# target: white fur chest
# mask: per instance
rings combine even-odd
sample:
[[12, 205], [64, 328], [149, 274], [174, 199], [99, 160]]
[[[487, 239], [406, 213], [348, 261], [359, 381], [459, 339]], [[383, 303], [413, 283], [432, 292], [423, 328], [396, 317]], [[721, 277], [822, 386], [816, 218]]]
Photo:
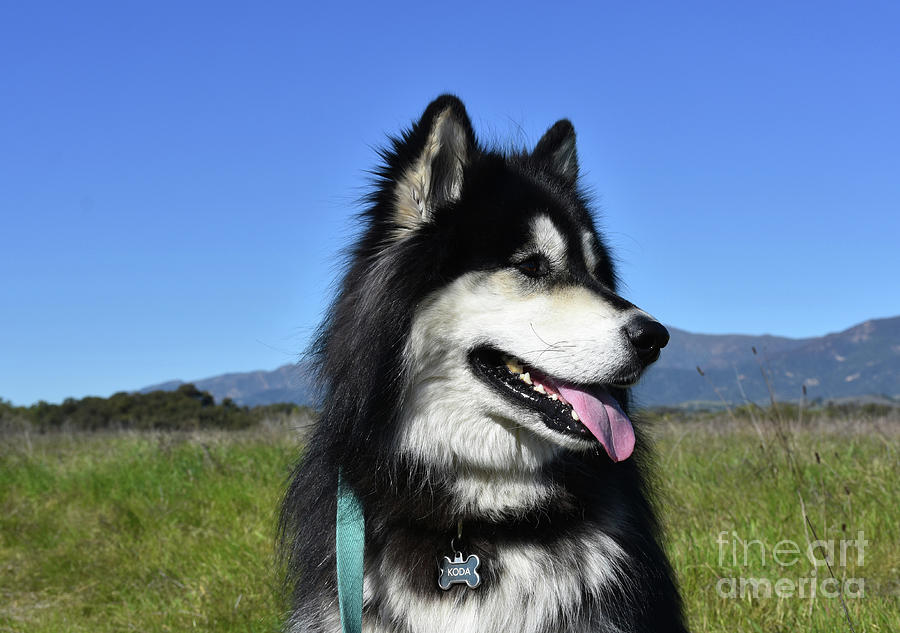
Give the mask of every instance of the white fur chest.
[[[555, 543], [552, 548], [541, 545], [507, 545], [497, 551], [502, 574], [494, 586], [483, 585], [476, 589], [455, 588], [447, 593], [439, 592], [426, 596], [411, 590], [403, 577], [402, 570], [390, 569], [383, 563], [365, 574], [365, 602], [377, 606], [379, 611], [364, 619], [364, 630], [375, 633], [495, 633], [499, 631], [534, 633], [550, 630], [580, 631], [586, 623], [586, 616], [581, 603], [585, 595], [596, 594], [607, 584], [624, 581], [624, 552], [611, 538], [599, 532], [587, 537], [571, 538], [565, 543]], [[437, 583], [437, 563], [435, 563], [435, 583]]]

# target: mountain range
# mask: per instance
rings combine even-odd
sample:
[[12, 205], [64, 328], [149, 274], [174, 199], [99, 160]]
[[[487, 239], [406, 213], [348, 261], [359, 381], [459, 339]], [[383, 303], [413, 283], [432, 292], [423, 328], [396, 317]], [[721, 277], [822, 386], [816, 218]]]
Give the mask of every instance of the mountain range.
[[770, 387], [778, 401], [799, 400], [805, 385], [808, 399], [831, 400], [875, 395], [895, 399], [900, 398], [900, 317], [866, 321], [842, 331], [819, 337], [797, 339], [773, 336], [695, 334], [670, 327], [671, 340], [657, 363], [648, 370], [637, 390], [638, 402], [650, 406], [682, 404], [688, 402], [726, 401], [732, 403], [750, 400], [755, 402], [768, 401]]
[[[799, 399], [805, 385], [808, 400], [828, 400], [874, 396], [900, 401], [900, 321], [899, 317], [870, 320], [842, 331], [819, 337], [797, 339], [767, 335], [720, 335], [696, 334], [669, 326], [671, 338], [659, 361], [651, 367], [635, 390], [636, 400], [642, 406], [691, 406], [714, 405], [721, 402], [738, 403], [748, 400], [763, 402], [769, 399], [769, 385], [779, 401]], [[228, 397], [241, 405], [253, 405], [286, 402], [315, 406], [315, 392], [308, 364], [298, 363], [273, 370], [226, 374], [193, 381], [198, 388], [209, 392], [219, 400]], [[176, 389], [183, 381], [175, 380], [144, 388], [141, 392]]]
[[[271, 371], [262, 370], [230, 373], [191, 381], [199, 390], [210, 392], [219, 403], [225, 398], [230, 398], [238, 404], [250, 406], [279, 403], [291, 402], [303, 405], [314, 405], [315, 397], [310, 372], [304, 372], [305, 364], [286, 364]], [[176, 379], [144, 388], [138, 391], [145, 393], [160, 390], [168, 391], [176, 389], [186, 381]]]

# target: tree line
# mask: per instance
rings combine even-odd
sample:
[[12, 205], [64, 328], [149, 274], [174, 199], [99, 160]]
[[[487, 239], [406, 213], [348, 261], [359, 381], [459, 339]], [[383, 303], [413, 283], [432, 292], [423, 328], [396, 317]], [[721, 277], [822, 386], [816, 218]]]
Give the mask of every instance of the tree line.
[[155, 391], [147, 393], [119, 392], [107, 398], [89, 396], [81, 399], [69, 398], [58, 405], [41, 401], [29, 406], [16, 406], [0, 397], [0, 429], [33, 430], [39, 432], [68, 429], [75, 430], [127, 429], [146, 430], [244, 429], [259, 425], [264, 419], [314, 413], [310, 408], [288, 403], [261, 405], [250, 407], [238, 405], [228, 397], [217, 403], [209, 392], [199, 390], [195, 385], [189, 383], [179, 386], [175, 391]]

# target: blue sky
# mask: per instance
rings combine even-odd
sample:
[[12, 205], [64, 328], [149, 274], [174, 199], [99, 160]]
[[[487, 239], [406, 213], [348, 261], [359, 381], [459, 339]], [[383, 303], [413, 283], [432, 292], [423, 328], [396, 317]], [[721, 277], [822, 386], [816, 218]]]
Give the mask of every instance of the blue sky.
[[241, 5], [226, 3], [32, 3], [6, 5], [0, 22], [0, 276], [0, 396], [19, 404], [132, 389], [172, 378], [193, 379], [230, 371], [267, 369], [296, 360], [326, 306], [339, 250], [353, 233], [351, 219], [384, 136], [408, 124], [438, 93], [452, 91], [463, 97], [481, 137], [533, 143], [558, 117], [574, 121], [585, 180], [600, 198], [603, 224], [618, 255], [628, 297], [667, 323], [693, 331], [821, 335], [873, 317], [900, 315], [900, 218], [900, 11], [896, 3], [645, 3], [517, 4], [515, 8], [479, 3], [298, 3]]

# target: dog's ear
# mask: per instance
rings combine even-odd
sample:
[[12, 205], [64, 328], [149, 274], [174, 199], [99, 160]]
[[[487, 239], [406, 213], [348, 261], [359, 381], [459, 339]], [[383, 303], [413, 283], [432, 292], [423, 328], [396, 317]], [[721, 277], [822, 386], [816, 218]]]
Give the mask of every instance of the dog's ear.
[[403, 150], [411, 157], [397, 180], [395, 192], [395, 222], [402, 229], [412, 230], [430, 219], [435, 209], [459, 199], [463, 186], [464, 171], [475, 150], [476, 142], [471, 123], [463, 104], [456, 96], [443, 95], [432, 102], [404, 140]]
[[543, 136], [537, 144], [532, 156], [549, 167], [552, 172], [563, 178], [569, 183], [573, 183], [577, 180], [579, 170], [577, 157], [575, 132], [572, 123], [565, 118], [556, 122]]

